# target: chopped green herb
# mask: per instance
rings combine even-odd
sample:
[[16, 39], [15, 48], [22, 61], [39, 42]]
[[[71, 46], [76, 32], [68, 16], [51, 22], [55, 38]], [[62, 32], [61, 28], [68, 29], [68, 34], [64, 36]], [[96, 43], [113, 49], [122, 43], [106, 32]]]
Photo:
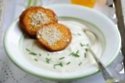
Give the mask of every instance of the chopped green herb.
[[77, 55], [79, 52], [79, 50], [77, 50], [76, 53]]
[[77, 52], [73, 52], [69, 55], [71, 55], [75, 57], [80, 57], [79, 52], [79, 50], [75, 51]]
[[87, 56], [87, 52], [85, 52], [84, 55], [85, 59]]
[[53, 66], [55, 70], [56, 66], [58, 66], [63, 67], [63, 63], [61, 62], [57, 64], [54, 64]]
[[84, 46], [81, 42], [80, 45], [81, 47], [85, 46], [85, 44]]
[[75, 53], [71, 53], [71, 55], [75, 57], [79, 57], [79, 55]]
[[40, 54], [39, 52], [39, 56], [43, 56]]
[[72, 62], [67, 62], [66, 65], [68, 65]]
[[80, 43], [80, 45], [81, 47], [90, 45], [88, 44], [84, 44]]
[[80, 66], [81, 64], [82, 66], [82, 62], [81, 61], [78, 65]]
[[59, 60], [61, 60], [65, 58], [66, 57], [63, 57], [59, 58]]
[[27, 48], [26, 47], [26, 51], [30, 52], [31, 51]]
[[85, 52], [88, 52], [88, 48], [85, 48]]
[[50, 63], [50, 60], [52, 59], [46, 58], [46, 63]]
[[26, 49], [29, 53], [29, 54], [33, 55], [37, 55], [37, 53], [33, 52], [27, 48]]
[[36, 53], [32, 52], [28, 53], [32, 55], [38, 55]]
[[34, 60], [37, 61], [39, 60], [35, 58]]

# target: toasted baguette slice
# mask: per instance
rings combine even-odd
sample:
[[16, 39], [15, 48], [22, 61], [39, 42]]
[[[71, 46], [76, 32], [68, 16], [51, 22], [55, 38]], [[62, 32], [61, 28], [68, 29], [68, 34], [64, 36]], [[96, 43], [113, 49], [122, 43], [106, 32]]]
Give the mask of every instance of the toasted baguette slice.
[[57, 51], [62, 50], [67, 47], [70, 42], [71, 42], [72, 36], [70, 30], [64, 25], [56, 23], [52, 24], [50, 24], [42, 27], [42, 29], [41, 27], [37, 33], [37, 37], [38, 41], [40, 44], [41, 45], [47, 49], [47, 50], [52, 51]]
[[24, 10], [22, 14], [21, 13], [19, 23], [21, 27], [28, 35], [32, 37], [36, 37], [36, 33], [40, 27], [41, 27], [48, 24], [57, 22], [57, 18], [56, 15], [52, 10], [43, 8], [44, 7], [29, 7], [28, 9]]

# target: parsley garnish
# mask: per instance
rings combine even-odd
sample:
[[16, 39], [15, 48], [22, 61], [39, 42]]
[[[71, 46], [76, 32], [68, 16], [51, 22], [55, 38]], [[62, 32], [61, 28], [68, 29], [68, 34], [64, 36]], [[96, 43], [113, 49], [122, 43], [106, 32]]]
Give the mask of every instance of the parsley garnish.
[[73, 52], [69, 55], [71, 55], [75, 57], [80, 57], [79, 52], [79, 50], [75, 51], [77, 52]]
[[39, 56], [43, 56], [40, 54], [39, 52]]
[[82, 62], [81, 61], [78, 65], [80, 66], [81, 64], [82, 66]]
[[55, 70], [56, 66], [58, 66], [63, 67], [63, 63], [61, 62], [57, 64], [54, 64], [53, 66]]
[[88, 48], [85, 48], [85, 52], [88, 52]]
[[27, 52], [28, 50], [29, 54], [33, 55], [37, 55], [37, 53], [33, 52], [27, 48], [26, 49]]
[[80, 43], [80, 45], [81, 47], [86, 46], [84, 44]]
[[59, 60], [61, 60], [65, 58], [66, 57], [63, 57], [59, 58]]
[[80, 43], [80, 46], [83, 47], [84, 46], [88, 46], [88, 44], [84, 44]]
[[37, 61], [39, 60], [35, 58], [34, 60]]
[[25, 49], [29, 52], [31, 51], [27, 48]]
[[68, 65], [72, 62], [67, 62], [66, 65]]
[[52, 59], [46, 58], [46, 63], [50, 63], [50, 60]]
[[37, 54], [33, 52], [29, 52], [29, 54], [33, 55], [37, 55]]
[[85, 59], [87, 56], [87, 52], [85, 52], [84, 55]]

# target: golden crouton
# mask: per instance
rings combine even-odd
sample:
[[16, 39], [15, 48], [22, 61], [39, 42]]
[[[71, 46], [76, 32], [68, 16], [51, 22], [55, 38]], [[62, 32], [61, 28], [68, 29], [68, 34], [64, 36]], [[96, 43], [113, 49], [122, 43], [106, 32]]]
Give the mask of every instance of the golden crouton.
[[72, 38], [70, 30], [65, 25], [56, 23], [52, 23], [54, 24], [51, 24], [44, 26], [38, 30], [37, 35], [38, 42], [44, 47], [48, 50], [51, 51], [57, 51], [62, 50], [67, 47], [69, 43], [70, 43]]
[[19, 23], [21, 27], [28, 35], [32, 37], [36, 37], [36, 34], [39, 28], [41, 28], [43, 26], [48, 24], [57, 22], [57, 18], [55, 14], [52, 10], [43, 8], [44, 7], [30, 7], [25, 10], [23, 12], [20, 17], [19, 22]]

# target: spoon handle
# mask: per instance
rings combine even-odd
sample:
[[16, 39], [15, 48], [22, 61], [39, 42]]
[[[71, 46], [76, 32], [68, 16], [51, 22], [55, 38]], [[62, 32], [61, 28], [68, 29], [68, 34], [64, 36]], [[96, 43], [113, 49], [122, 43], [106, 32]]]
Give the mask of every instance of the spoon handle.
[[[104, 78], [106, 82], [107, 83], [119, 83], [119, 78], [117, 78], [114, 76], [113, 76], [111, 71], [106, 67], [104, 65], [96, 55], [93, 51], [90, 46], [88, 46], [88, 50], [92, 55], [98, 66], [100, 71], [101, 71]], [[114, 71], [114, 73], [115, 73], [115, 72]]]

